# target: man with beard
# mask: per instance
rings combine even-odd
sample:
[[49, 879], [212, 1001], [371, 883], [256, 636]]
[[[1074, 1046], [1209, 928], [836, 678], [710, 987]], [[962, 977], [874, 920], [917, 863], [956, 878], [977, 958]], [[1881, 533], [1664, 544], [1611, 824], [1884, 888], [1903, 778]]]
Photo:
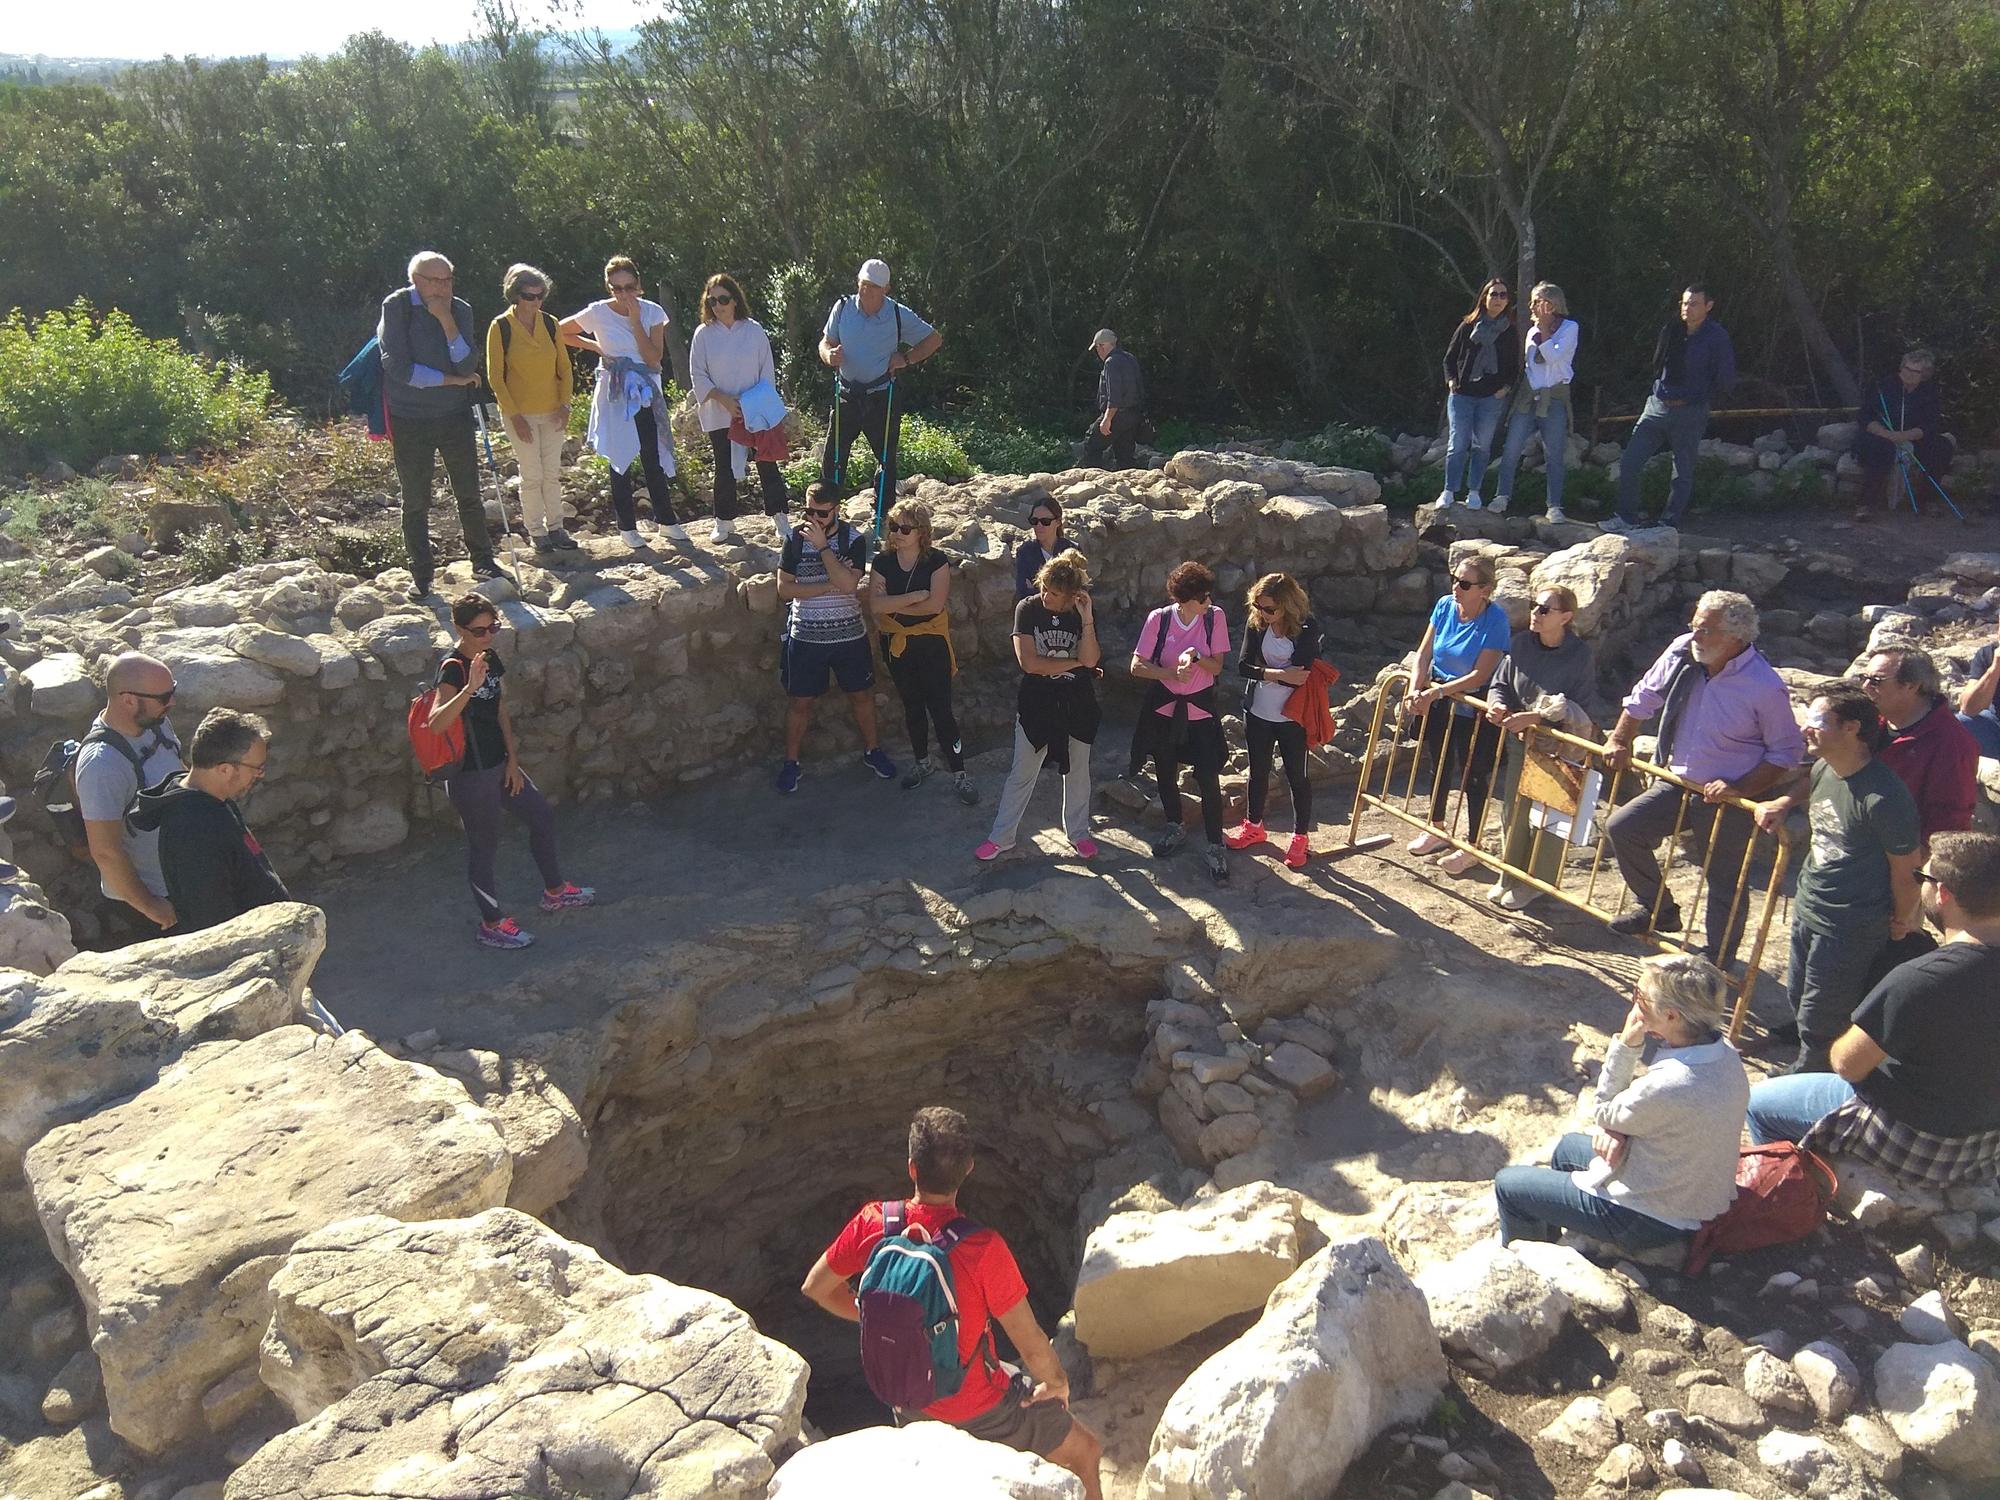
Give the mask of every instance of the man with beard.
[[167, 717], [177, 689], [171, 670], [161, 661], [139, 653], [126, 653], [113, 660], [106, 678], [106, 705], [84, 738], [73, 767], [78, 809], [84, 823], [90, 857], [98, 868], [103, 894], [130, 906], [163, 932], [177, 924], [160, 863], [157, 831], [139, 832], [128, 827], [124, 816], [140, 791], [183, 769], [179, 744]]
[[1987, 1181], [2000, 1174], [2000, 1029], [1991, 1024], [1995, 996], [2000, 988], [2000, 836], [1973, 832], [1937, 833], [1919, 877], [1925, 913], [1945, 934], [1938, 950], [1896, 967], [1869, 993], [1832, 1049], [1833, 1073], [1795, 1074], [1753, 1087], [1746, 1116], [1755, 1143], [1791, 1139], [1823, 1154], [1859, 1157], [1907, 1181], [1936, 1186]]

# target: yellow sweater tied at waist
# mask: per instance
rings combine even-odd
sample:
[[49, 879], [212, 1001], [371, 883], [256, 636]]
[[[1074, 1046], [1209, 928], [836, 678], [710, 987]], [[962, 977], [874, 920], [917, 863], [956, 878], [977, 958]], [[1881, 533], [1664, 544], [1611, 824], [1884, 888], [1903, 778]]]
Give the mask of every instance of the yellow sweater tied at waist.
[[902, 656], [910, 639], [923, 636], [943, 637], [950, 657], [951, 673], [956, 676], [957, 670], [955, 651], [951, 646], [948, 611], [942, 610], [908, 625], [888, 614], [878, 618], [878, 627], [884, 642], [885, 655], [892, 659]]

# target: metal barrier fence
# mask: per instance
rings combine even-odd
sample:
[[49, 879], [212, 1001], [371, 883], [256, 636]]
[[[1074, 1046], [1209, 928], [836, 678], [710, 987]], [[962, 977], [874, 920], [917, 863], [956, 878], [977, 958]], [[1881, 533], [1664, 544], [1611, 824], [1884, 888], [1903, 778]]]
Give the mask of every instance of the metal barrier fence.
[[[1404, 709], [1412, 674], [1401, 670], [1384, 679], [1373, 712], [1347, 840], [1350, 849], [1387, 843], [1387, 838], [1360, 839], [1362, 813], [1370, 808], [1443, 840], [1503, 877], [1607, 923], [1620, 913], [1598, 901], [1609, 847], [1609, 817], [1636, 781], [1637, 795], [1663, 783], [1681, 789], [1659, 886], [1642, 939], [1663, 952], [1733, 953], [1738, 943], [1718, 940], [1702, 914], [1704, 946], [1691, 942], [1696, 919], [1708, 907], [1715, 874], [1731, 882], [1723, 933], [1743, 935], [1750, 902], [1762, 893], [1749, 956], [1740, 976], [1721, 964], [1736, 997], [1728, 1034], [1739, 1038], [1779, 903], [1790, 850], [1749, 827], [1738, 868], [1711, 872], [1717, 839], [1708, 835], [1732, 813], [1749, 820], [1752, 802], [1731, 793], [1709, 803], [1700, 786], [1659, 765], [1635, 757], [1613, 769], [1602, 745], [1536, 721], [1519, 731], [1504, 731], [1487, 720], [1488, 702], [1470, 697], [1458, 700], [1473, 709], [1456, 787], [1446, 782], [1446, 747], [1459, 732], [1450, 725], [1410, 740], [1412, 723], [1421, 729], [1430, 715], [1452, 715], [1454, 700], [1442, 699], [1414, 722]], [[1684, 892], [1685, 925], [1679, 935], [1656, 930], [1677, 869], [1695, 869], [1693, 888]], [[1490, 813], [1502, 799], [1501, 773], [1511, 759], [1515, 773], [1502, 820], [1499, 855], [1481, 846]], [[1433, 790], [1417, 793], [1419, 762], [1435, 736]], [[1767, 879], [1753, 883], [1755, 855], [1766, 842], [1776, 844]], [[1573, 873], [1572, 849], [1590, 850], [1581, 891], [1564, 878]], [[1681, 856], [1682, 831], [1702, 832], [1699, 864]], [[1606, 895], [1616, 901], [1625, 888], [1613, 858]], [[1394, 790], [1398, 763], [1406, 761], [1400, 798]], [[1472, 827], [1454, 832], [1470, 805]]]

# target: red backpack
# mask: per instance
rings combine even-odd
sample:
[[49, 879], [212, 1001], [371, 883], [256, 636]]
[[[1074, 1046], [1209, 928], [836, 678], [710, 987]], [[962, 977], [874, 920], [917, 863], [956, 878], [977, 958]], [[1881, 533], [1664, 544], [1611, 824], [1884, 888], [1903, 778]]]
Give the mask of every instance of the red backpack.
[[1727, 1211], [1700, 1227], [1690, 1247], [1686, 1274], [1699, 1275], [1713, 1256], [1753, 1250], [1802, 1240], [1821, 1224], [1838, 1184], [1834, 1171], [1822, 1158], [1792, 1143], [1780, 1142], [1741, 1148], [1736, 1176], [1737, 1194]]
[[436, 702], [438, 684], [434, 683], [412, 699], [406, 720], [408, 736], [426, 784], [436, 785], [451, 778], [462, 766], [466, 753], [466, 736], [463, 714], [442, 731], [433, 731], [429, 726], [429, 719]]

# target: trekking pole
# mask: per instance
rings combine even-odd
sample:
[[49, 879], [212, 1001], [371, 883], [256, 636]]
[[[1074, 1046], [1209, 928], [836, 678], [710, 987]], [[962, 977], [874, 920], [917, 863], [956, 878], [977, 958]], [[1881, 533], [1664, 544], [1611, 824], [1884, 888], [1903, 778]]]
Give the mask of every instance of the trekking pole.
[[[474, 403], [475, 416], [485, 453], [487, 464], [495, 483], [497, 500], [501, 510], [501, 523], [506, 540], [509, 560], [515, 571], [517, 586], [519, 565], [516, 536], [508, 519], [504, 485], [498, 469], [483, 403]], [[522, 519], [525, 528], [525, 512]]]
[[[1920, 512], [1909, 475], [1909, 457], [1902, 445], [1898, 443], [1895, 459], [1914, 517]], [[1886, 429], [1895, 430], [1886, 402], [1886, 394], [1878, 390], [1878, 406]]]
[[[1913, 457], [1912, 461], [1937, 493], [1960, 521], [1965, 521], [1966, 517], [1935, 477], [1921, 461]], [[1905, 478], [1908, 483], [1906, 471]], [[1912, 503], [1914, 508], [1914, 497]]]
[[895, 441], [893, 407], [895, 382], [892, 376], [885, 389], [885, 410], [882, 454], [879, 456], [873, 531], [875, 540], [879, 545], [883, 532], [887, 508], [892, 498], [888, 495], [890, 456], [898, 445]]

